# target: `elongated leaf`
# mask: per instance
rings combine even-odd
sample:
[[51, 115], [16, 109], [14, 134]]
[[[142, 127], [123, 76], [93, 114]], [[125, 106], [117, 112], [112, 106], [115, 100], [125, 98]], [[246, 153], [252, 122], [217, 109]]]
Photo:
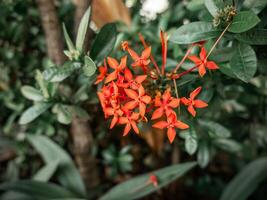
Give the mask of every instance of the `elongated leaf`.
[[68, 47], [69, 51], [74, 51], [75, 49], [75, 48], [71, 39], [70, 38], [70, 37], [67, 31], [64, 22], [63, 24], [63, 31], [65, 39], [66, 42]]
[[56, 171], [58, 167], [59, 163], [58, 160], [56, 160], [47, 164], [42, 168], [34, 175], [33, 180], [47, 182], [53, 175]]
[[82, 51], [83, 49], [83, 45], [87, 30], [88, 30], [88, 26], [90, 18], [91, 11], [91, 7], [89, 7], [82, 18], [80, 23], [79, 26], [77, 34], [76, 42], [76, 46], [77, 50]]
[[221, 138], [214, 140], [215, 145], [221, 149], [226, 151], [236, 153], [240, 151], [242, 147], [241, 144], [235, 141], [230, 139]]
[[34, 101], [40, 101], [44, 98], [42, 94], [42, 92], [31, 86], [23, 86], [21, 89], [22, 94], [27, 98]]
[[41, 155], [44, 160], [47, 164], [57, 160], [59, 161], [59, 168], [57, 174], [58, 179], [60, 183], [74, 193], [80, 196], [80, 197], [84, 197], [86, 193], [85, 191], [85, 187], [79, 173], [76, 168], [74, 164], [68, 154], [59, 146], [47, 137], [39, 135], [28, 135], [27, 138], [31, 144]]
[[239, 43], [236, 48], [236, 51], [230, 61], [231, 68], [233, 72], [236, 76], [237, 77], [245, 82], [247, 82], [253, 77], [256, 72], [257, 68], [257, 60], [256, 55], [253, 49], [248, 45], [241, 43]]
[[200, 120], [198, 121], [200, 125], [208, 129], [212, 132], [218, 137], [227, 138], [231, 136], [231, 132], [226, 128], [220, 124], [212, 121], [206, 120]]
[[254, 29], [250, 31], [244, 33], [238, 34], [235, 35], [235, 38], [240, 41], [251, 45], [267, 45], [267, 29]]
[[219, 9], [223, 7], [223, 1], [221, 0], [205, 0], [204, 2], [206, 7], [211, 15], [214, 17], [215, 17]]
[[88, 77], [92, 76], [95, 72], [96, 70], [96, 66], [92, 59], [88, 56], [85, 56], [84, 59], [84, 64], [83, 69], [84, 75], [88, 76]]
[[61, 67], [53, 67], [46, 69], [43, 73], [44, 79], [51, 82], [58, 82], [62, 81], [68, 77], [75, 71], [81, 67], [81, 64], [76, 62], [77, 63], [67, 62]]
[[243, 168], [241, 172], [236, 175], [227, 186], [223, 192], [221, 197], [220, 200], [246, 200], [257, 188], [261, 182], [267, 178], [267, 158], [263, 157], [256, 160], [250, 163]]
[[178, 87], [182, 86], [191, 82], [195, 80], [197, 77], [198, 76], [190, 74], [188, 75], [180, 77], [182, 78], [177, 79], [177, 81], [176, 82]]
[[267, 5], [267, 1], [265, 0], [245, 0], [243, 4], [245, 8], [246, 8], [251, 10], [256, 14], [260, 13]]
[[182, 26], [172, 33], [170, 37], [170, 41], [174, 43], [183, 44], [190, 44], [192, 43], [210, 39], [214, 38], [220, 35], [221, 31], [217, 30], [216, 30], [213, 28], [211, 23], [207, 22], [193, 22]]
[[233, 19], [232, 24], [229, 26], [228, 31], [235, 33], [241, 33], [249, 30], [255, 26], [260, 22], [260, 20], [257, 15], [252, 12], [253, 11], [242, 11], [233, 17]]
[[46, 183], [37, 181], [29, 180], [20, 180], [20, 181], [5, 183], [0, 185], [0, 190], [9, 191], [14, 191], [22, 193], [30, 196], [37, 200], [54, 199], [70, 198], [75, 197], [75, 195], [69, 191], [65, 189], [64, 188], [52, 183]]
[[[128, 199], [126, 200], [137, 199], [143, 197], [159, 189], [180, 177], [193, 168], [196, 164], [195, 162], [189, 162], [187, 163], [179, 164], [167, 167], [139, 176], [138, 176], [116, 186], [109, 191], [102, 197], [99, 199], [104, 200], [109, 200]], [[158, 186], [156, 187], [152, 185], [154, 184], [147, 184], [150, 176], [152, 174], [156, 176], [158, 180]]]
[[208, 145], [204, 142], [201, 142], [199, 145], [197, 156], [197, 160], [200, 167], [204, 168], [209, 164], [210, 158], [210, 154]]
[[116, 25], [113, 23], [112, 23], [104, 25], [98, 34], [97, 34], [96, 38], [93, 43], [90, 53], [90, 57], [94, 60], [101, 61], [110, 54], [110, 53], [113, 49], [116, 42], [116, 34], [117, 36]]
[[51, 103], [47, 103], [41, 102], [43, 103], [37, 103], [23, 112], [19, 120], [20, 125], [21, 124], [25, 124], [29, 123], [35, 119], [48, 109], [50, 108], [52, 104]]
[[192, 155], [196, 152], [198, 145], [197, 139], [193, 136], [189, 134], [187, 136], [186, 134], [185, 141], [185, 148], [188, 153], [188, 154]]

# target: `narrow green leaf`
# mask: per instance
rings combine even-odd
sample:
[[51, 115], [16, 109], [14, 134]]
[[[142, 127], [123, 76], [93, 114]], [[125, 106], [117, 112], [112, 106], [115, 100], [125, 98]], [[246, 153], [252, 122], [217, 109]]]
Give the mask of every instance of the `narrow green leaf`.
[[219, 139], [215, 139], [214, 144], [221, 149], [226, 151], [229, 152], [235, 153], [239, 152], [242, 148], [241, 144], [233, 140], [229, 139], [221, 138], [217, 138]]
[[109, 23], [111, 24], [107, 24], [101, 28], [100, 32], [97, 34], [96, 38], [93, 43], [92, 46], [90, 53], [90, 57], [94, 60], [101, 61], [110, 54], [110, 53], [113, 49], [116, 42], [116, 34], [117, 36], [116, 25], [113, 23]]
[[201, 142], [199, 145], [197, 156], [197, 161], [200, 167], [204, 168], [209, 164], [210, 158], [210, 154], [208, 145], [204, 142]]
[[47, 103], [43, 102], [41, 103], [37, 103], [23, 112], [19, 120], [19, 124], [25, 124], [29, 123], [35, 119], [39, 116], [44, 112], [50, 108], [52, 104], [51, 103]]
[[240, 41], [251, 45], [267, 45], [267, 29], [254, 29], [244, 33], [238, 34], [235, 35], [235, 38]]
[[257, 68], [257, 60], [256, 55], [252, 47], [243, 43], [239, 43], [236, 48], [236, 50], [231, 60], [230, 61], [231, 68], [234, 74], [240, 79], [245, 82], [247, 82], [255, 75]]
[[231, 181], [227, 186], [223, 192], [221, 197], [220, 200], [244, 200], [248, 199], [251, 194], [255, 191], [261, 182], [267, 178], [267, 158], [263, 157], [256, 160], [250, 163], [243, 168], [242, 171], [237, 174]]
[[212, 121], [206, 120], [198, 120], [199, 124], [204, 127], [208, 129], [210, 131], [214, 133], [217, 137], [226, 138], [230, 137], [231, 136], [231, 132], [226, 128], [220, 124]]
[[63, 31], [65, 39], [66, 42], [69, 50], [69, 51], [73, 52], [71, 51], [75, 51], [75, 48], [73, 44], [67, 31], [64, 22], [63, 25]]
[[83, 69], [84, 75], [89, 77], [93, 75], [94, 74], [96, 70], [96, 66], [92, 59], [88, 56], [85, 56], [84, 58], [84, 62]]
[[42, 168], [34, 175], [33, 180], [38, 181], [46, 182], [49, 181], [52, 176], [53, 176], [57, 169], [59, 164], [58, 160], [56, 160], [47, 164]]
[[77, 62], [73, 63], [71, 62], [67, 62], [61, 67], [53, 67], [46, 69], [43, 73], [44, 79], [51, 82], [58, 82], [62, 81], [68, 77], [75, 71], [81, 67], [81, 64]]
[[193, 136], [189, 134], [187, 136], [186, 134], [185, 141], [185, 148], [188, 154], [192, 155], [196, 152], [198, 145], [197, 139]]
[[35, 101], [39, 101], [43, 100], [44, 96], [43, 98], [42, 92], [31, 86], [29, 86], [25, 85], [27, 86], [22, 86], [21, 91], [24, 97], [25, 96], [27, 99]]
[[[174, 165], [157, 170], [143, 175], [138, 176], [120, 184], [116, 186], [109, 191], [103, 196], [99, 199], [102, 200], [112, 200], [125, 199], [129, 200], [136, 199], [143, 197], [149, 194], [158, 190], [164, 186], [170, 183], [178, 178], [182, 176], [194, 167], [197, 164], [194, 162], [188, 162], [186, 163]], [[147, 184], [147, 182], [152, 174], [156, 176], [158, 180], [158, 186], [156, 187], [152, 185], [154, 184]]]
[[257, 15], [252, 12], [253, 11], [242, 11], [233, 17], [233, 19], [232, 24], [229, 26], [228, 31], [235, 33], [241, 33], [249, 30], [255, 26], [260, 22], [260, 20]]
[[39, 135], [28, 135], [27, 138], [31, 144], [41, 155], [44, 160], [47, 164], [57, 160], [59, 161], [59, 168], [57, 172], [57, 177], [60, 183], [66, 188], [76, 194], [82, 197], [86, 195], [85, 187], [81, 178], [81, 177], [72, 160], [66, 152], [58, 145], [47, 137]]
[[214, 38], [220, 35], [221, 31], [217, 30], [215, 30], [210, 22], [203, 22], [199, 21], [201, 22], [193, 22], [182, 26], [173, 32], [170, 37], [170, 41], [174, 43], [181, 44], [190, 44], [192, 43], [210, 39]]
[[52, 183], [46, 183], [38, 181], [28, 180], [20, 180], [20, 181], [4, 183], [0, 185], [0, 190], [9, 191], [13, 191], [22, 193], [30, 196], [37, 200], [51, 199], [70, 198], [75, 197], [75, 195], [69, 191], [65, 189], [64, 188]]
[[87, 30], [88, 30], [88, 26], [90, 18], [91, 11], [91, 7], [89, 7], [82, 18], [78, 28], [77, 36], [76, 41], [76, 46], [77, 50], [82, 51], [83, 49], [83, 45]]
[[180, 77], [182, 78], [177, 79], [177, 81], [176, 82], [178, 87], [180, 87], [184, 85], [194, 81], [197, 77], [197, 75], [188, 74], [188, 75]]

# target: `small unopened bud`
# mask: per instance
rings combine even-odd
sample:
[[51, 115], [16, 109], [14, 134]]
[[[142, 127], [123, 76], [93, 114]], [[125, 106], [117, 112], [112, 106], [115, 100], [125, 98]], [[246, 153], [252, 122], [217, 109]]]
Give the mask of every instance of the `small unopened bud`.
[[149, 74], [152, 79], [156, 80], [160, 77], [159, 76], [156, 70], [154, 70], [154, 69], [150, 71]]
[[123, 41], [121, 45], [121, 46], [124, 51], [128, 50], [129, 46], [129, 45], [128, 41]]

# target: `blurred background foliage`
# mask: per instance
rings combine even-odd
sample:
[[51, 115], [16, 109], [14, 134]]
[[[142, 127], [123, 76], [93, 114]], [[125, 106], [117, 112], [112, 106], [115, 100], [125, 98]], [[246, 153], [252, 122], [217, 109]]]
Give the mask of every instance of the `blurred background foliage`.
[[[265, 0], [250, 0], [230, 1], [210, 0], [156, 1], [151, 5], [151, 1], [127, 0], [123, 1], [93, 1], [92, 19], [84, 44], [84, 49], [78, 57], [70, 61], [57, 63], [47, 52], [47, 43], [40, 8], [43, 0], [1, 0], [0, 5], [0, 119], [0, 184], [1, 199], [96, 199], [101, 196], [105, 199], [126, 199], [125, 194], [130, 199], [138, 198], [151, 199], [216, 199], [265, 199], [267, 168], [266, 156], [267, 150], [267, 66], [267, 9]], [[185, 24], [196, 21], [212, 21], [213, 17], [209, 11], [214, 3], [234, 4], [239, 9], [253, 11], [261, 20], [255, 28], [263, 30], [262, 35], [247, 39], [244, 43], [250, 44], [257, 58], [257, 65], [255, 75], [245, 82], [241, 81], [229, 64], [238, 41], [233, 33], [228, 32], [211, 56], [221, 67], [219, 71], [202, 79], [196, 79], [194, 74], [185, 80], [179, 80], [178, 85], [182, 95], [197, 85], [202, 85], [205, 90], [201, 94], [201, 98], [209, 103], [209, 107], [200, 113], [198, 118], [192, 122], [190, 130], [179, 133], [179, 138], [170, 146], [163, 133], [143, 125], [140, 137], [133, 134], [121, 138], [121, 127], [110, 131], [99, 106], [96, 94], [97, 88], [93, 83], [96, 75], [86, 76], [92, 71], [80, 70], [54, 72], [59, 69], [53, 67], [62, 65], [67, 69], [76, 62], [82, 66], [86, 65], [85, 56], [90, 48], [90, 56], [97, 65], [101, 65], [105, 56], [110, 55], [118, 58], [124, 54], [120, 49], [121, 42], [127, 39], [135, 50], [141, 51], [143, 47], [137, 34], [142, 33], [148, 43], [152, 45], [153, 54], [160, 63], [161, 48], [159, 36], [160, 29], [164, 30], [170, 35], [175, 33], [176, 29]], [[57, 28], [61, 31], [63, 21], [72, 42], [77, 34], [78, 22], [91, 1], [49, 0], [54, 5], [59, 24]], [[188, 45], [169, 42], [168, 53], [167, 70], [172, 70], [186, 52]], [[182, 178], [159, 190], [145, 185], [151, 173], [158, 175], [160, 187], [183, 175], [193, 167], [192, 171]], [[34, 118], [35, 112], [30, 113], [31, 119], [21, 117], [25, 110], [36, 104], [45, 104], [46, 108], [42, 107]], [[103, 196], [106, 191], [118, 183], [123, 183], [109, 193]], [[211, 47], [216, 38], [205, 43], [207, 48]], [[130, 187], [134, 189], [136, 197], [127, 193]], [[190, 68], [190, 63], [186, 62], [182, 69]], [[134, 180], [130, 179], [144, 173], [148, 173]], [[161, 171], [155, 170], [174, 165]], [[62, 51], [62, 60], [67, 60]], [[18, 123], [27, 120], [32, 123]], [[50, 81], [54, 78], [61, 81]], [[44, 90], [49, 94], [46, 98]], [[193, 53], [199, 52], [194, 48]], [[155, 191], [146, 197], [142, 197]]]

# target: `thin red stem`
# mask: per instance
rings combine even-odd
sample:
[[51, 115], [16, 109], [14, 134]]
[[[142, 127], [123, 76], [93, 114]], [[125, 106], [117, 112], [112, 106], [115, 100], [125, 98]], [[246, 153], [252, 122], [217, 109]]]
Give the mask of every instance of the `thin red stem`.
[[[152, 62], [158, 73], [159, 75], [160, 73], [160, 71], [158, 66], [151, 52], [150, 57], [150, 58]], [[147, 48], [148, 46], [144, 39], [144, 38], [140, 32], [139, 34], [138, 34], [141, 41], [144, 47]]]
[[181, 73], [177, 74], [178, 79], [179, 78], [191, 72], [199, 67], [199, 65], [197, 65]]
[[179, 69], [186, 59], [191, 52], [193, 47], [193, 44], [187, 51], [180, 63], [178, 63], [174, 71], [172, 72], [177, 73], [175, 72]]

